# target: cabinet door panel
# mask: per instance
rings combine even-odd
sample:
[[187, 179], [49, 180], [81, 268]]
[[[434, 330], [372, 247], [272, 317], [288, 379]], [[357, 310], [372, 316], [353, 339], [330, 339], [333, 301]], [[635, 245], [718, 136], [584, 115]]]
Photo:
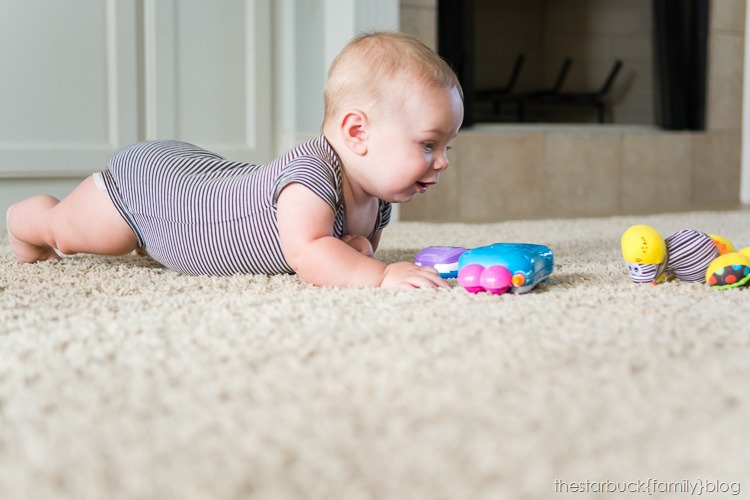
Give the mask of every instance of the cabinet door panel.
[[146, 137], [151, 138], [175, 138], [191, 142], [233, 159], [259, 162], [269, 160], [272, 152], [271, 131], [270, 1], [266, 0], [238, 0], [219, 2], [208, 0], [147, 0], [144, 5], [144, 44], [146, 104]]
[[138, 106], [136, 0], [68, 0], [61, 2], [54, 0], [3, 0], [0, 4], [0, 177], [33, 177], [78, 175], [102, 168], [106, 160], [114, 151], [138, 139]]

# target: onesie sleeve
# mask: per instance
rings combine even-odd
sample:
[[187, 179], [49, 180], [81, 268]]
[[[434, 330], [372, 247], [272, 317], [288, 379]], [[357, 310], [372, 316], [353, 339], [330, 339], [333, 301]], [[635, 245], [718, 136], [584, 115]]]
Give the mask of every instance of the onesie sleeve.
[[337, 208], [340, 203], [339, 194], [339, 190], [337, 186], [336, 177], [330, 165], [320, 159], [311, 157], [300, 157], [287, 164], [277, 182], [273, 197], [273, 204], [276, 205], [280, 192], [288, 185], [292, 183], [298, 183], [303, 185], [312, 191], [327, 203], [336, 212]]

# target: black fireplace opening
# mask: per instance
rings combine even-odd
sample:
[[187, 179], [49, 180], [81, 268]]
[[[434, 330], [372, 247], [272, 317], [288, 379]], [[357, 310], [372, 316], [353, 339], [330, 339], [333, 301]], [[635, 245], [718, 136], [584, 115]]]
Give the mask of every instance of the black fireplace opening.
[[709, 0], [438, 0], [438, 52], [452, 65], [462, 84], [465, 96], [465, 128], [480, 123], [607, 123], [653, 125], [670, 130], [705, 130], [707, 48]]

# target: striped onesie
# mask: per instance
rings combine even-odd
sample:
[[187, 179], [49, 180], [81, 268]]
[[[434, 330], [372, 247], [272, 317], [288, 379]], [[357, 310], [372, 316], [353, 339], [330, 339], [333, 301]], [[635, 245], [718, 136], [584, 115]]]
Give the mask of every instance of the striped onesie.
[[[140, 247], [150, 256], [170, 269], [189, 275], [276, 274], [294, 273], [281, 252], [276, 212], [278, 195], [286, 185], [296, 182], [306, 186], [330, 205], [335, 214], [333, 236], [340, 237], [346, 234], [346, 213], [342, 187], [343, 175], [339, 158], [323, 135], [299, 146], [272, 162], [260, 165], [232, 161], [188, 143], [176, 141], [153, 141], [135, 144], [116, 153], [108, 162], [107, 169], [97, 175], [120, 213], [135, 233]], [[378, 218], [371, 234], [389, 224], [391, 204], [380, 200]]]

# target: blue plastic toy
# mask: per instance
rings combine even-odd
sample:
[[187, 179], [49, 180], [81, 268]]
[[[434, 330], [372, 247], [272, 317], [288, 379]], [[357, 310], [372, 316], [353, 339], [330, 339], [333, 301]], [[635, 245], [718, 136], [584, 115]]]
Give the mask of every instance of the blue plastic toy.
[[420, 265], [428, 265], [436, 268], [443, 278], [457, 277], [459, 285], [471, 293], [486, 291], [493, 294], [501, 294], [509, 291], [517, 294], [529, 292], [551, 275], [554, 265], [554, 259], [552, 251], [544, 245], [521, 243], [496, 243], [491, 245], [468, 250], [460, 247], [428, 247], [417, 254], [416, 263]]

